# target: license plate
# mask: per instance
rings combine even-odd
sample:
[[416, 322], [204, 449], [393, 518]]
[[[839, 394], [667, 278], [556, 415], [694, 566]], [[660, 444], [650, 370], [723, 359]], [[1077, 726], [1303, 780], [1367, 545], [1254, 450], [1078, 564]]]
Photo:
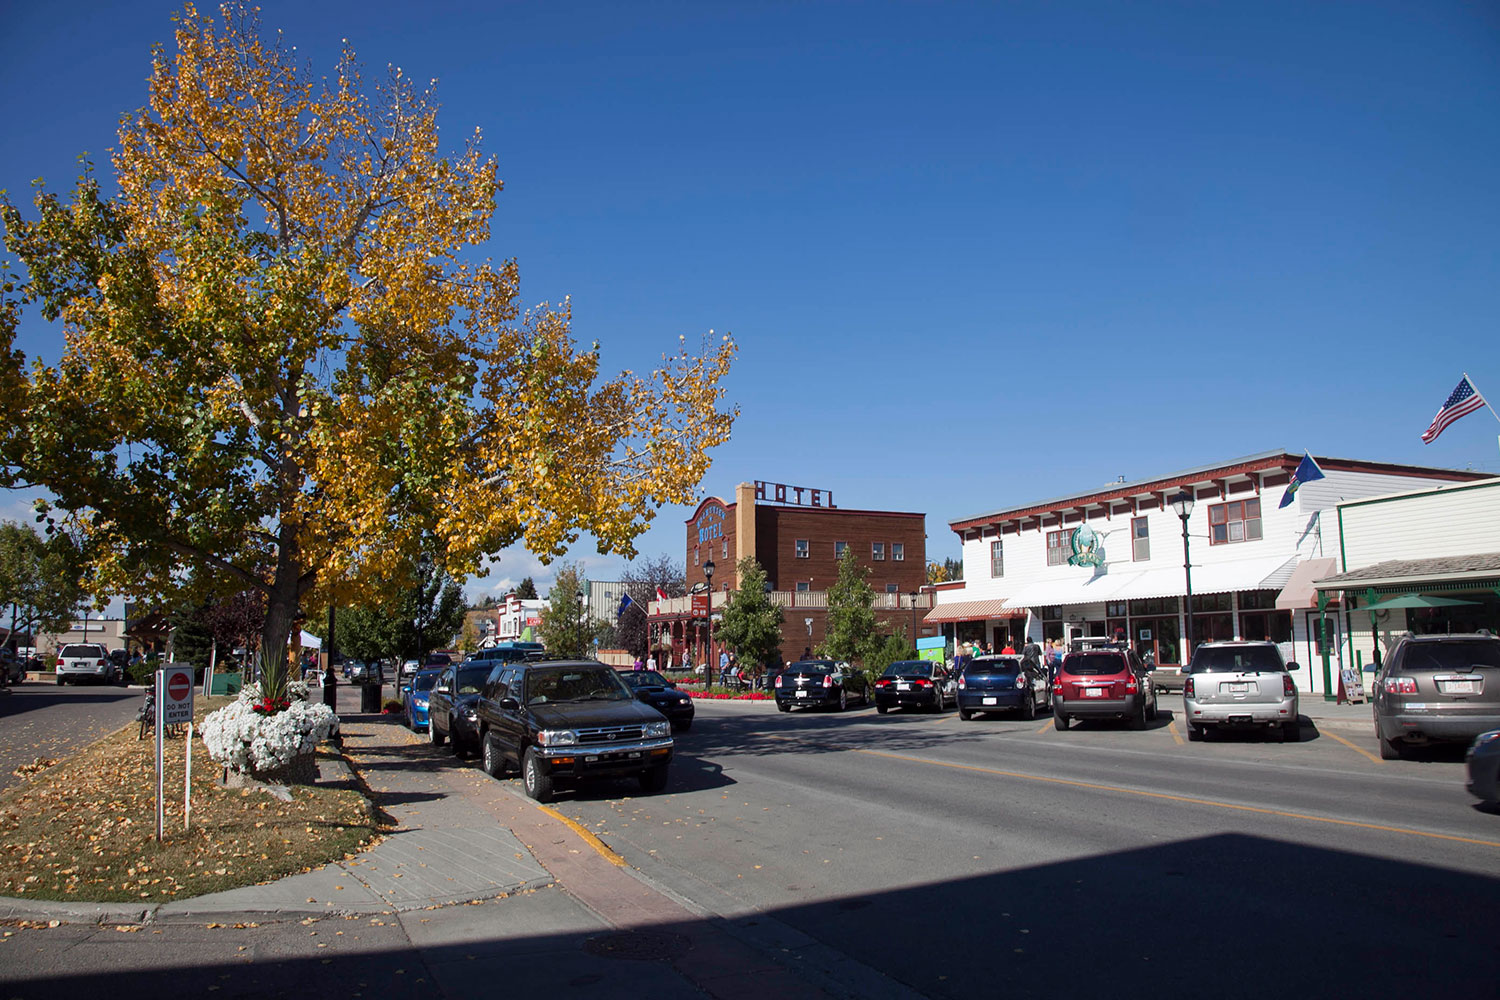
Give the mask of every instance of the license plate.
[[585, 762], [596, 762], [599, 760], [598, 756], [585, 756]]
[[630, 752], [627, 754], [628, 758], [632, 758], [632, 759], [641, 757], [641, 752], [638, 751], [634, 752]]
[[998, 699], [995, 697], [984, 697], [982, 700], [982, 704], [987, 705], [995, 705], [998, 703]]
[[906, 691], [910, 690], [911, 685], [899, 681], [896, 685], [896, 690], [901, 691]]
[[1229, 693], [1248, 693], [1251, 685], [1247, 682], [1232, 682], [1224, 685]]
[[804, 690], [800, 690], [796, 692], [796, 698], [804, 698], [808, 697], [808, 692]]
[[1100, 698], [1104, 697], [1105, 693], [1104, 689], [1100, 688], [1084, 688], [1081, 695], [1086, 698]]
[[1476, 687], [1474, 681], [1465, 679], [1466, 680], [1453, 680], [1442, 682], [1441, 686], [1444, 694], [1469, 694], [1476, 693]]

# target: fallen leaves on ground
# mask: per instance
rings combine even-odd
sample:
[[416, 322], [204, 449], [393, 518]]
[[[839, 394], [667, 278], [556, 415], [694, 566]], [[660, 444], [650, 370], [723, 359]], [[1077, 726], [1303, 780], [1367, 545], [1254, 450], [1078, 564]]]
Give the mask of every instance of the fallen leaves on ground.
[[[157, 842], [154, 741], [138, 739], [134, 723], [60, 761], [38, 760], [24, 767], [30, 779], [0, 793], [0, 896], [67, 900], [159, 902], [269, 881], [344, 858], [372, 839], [378, 831], [362, 796], [348, 789], [297, 786], [291, 789], [292, 802], [282, 802], [257, 789], [228, 789], [218, 786], [222, 771], [195, 735], [191, 797], [191, 828], [184, 831], [183, 806], [185, 759], [183, 738], [165, 742], [165, 839]], [[199, 718], [226, 699], [200, 700]]]

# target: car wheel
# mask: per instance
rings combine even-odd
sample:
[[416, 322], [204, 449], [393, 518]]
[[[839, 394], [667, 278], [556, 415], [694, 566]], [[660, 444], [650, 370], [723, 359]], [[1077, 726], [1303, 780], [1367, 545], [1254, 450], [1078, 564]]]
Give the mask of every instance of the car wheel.
[[523, 786], [527, 795], [536, 801], [545, 803], [552, 800], [554, 791], [552, 776], [546, 773], [534, 748], [528, 748], [525, 754], [523, 765]]
[[505, 771], [502, 754], [488, 732], [481, 737], [481, 768], [488, 775], [495, 778], [502, 778]]
[[1156, 721], [1159, 716], [1159, 704], [1155, 688], [1153, 686], [1152, 697], [1147, 718], [1150, 721]]
[[1283, 742], [1298, 742], [1300, 739], [1300, 722], [1286, 722], [1282, 727], [1283, 737]]
[[974, 714], [971, 710], [960, 708], [959, 711], [959, 716], [962, 721], [969, 721], [973, 718]]
[[446, 735], [439, 732], [436, 723], [436, 714], [429, 712], [428, 729], [429, 741], [434, 746], [442, 746], [446, 741]]
[[877, 704], [876, 709], [878, 714], [887, 714], [889, 707], [884, 705]]
[[1200, 742], [1204, 741], [1206, 734], [1205, 727], [1197, 724], [1188, 723], [1188, 740], [1194, 742]]
[[842, 686], [839, 690], [838, 699], [835, 711], [842, 712], [847, 709], [847, 691]]
[[1063, 731], [1068, 730], [1070, 723], [1068, 717], [1064, 714], [1054, 705], [1054, 726], [1056, 730]]
[[661, 764], [652, 767], [642, 772], [639, 777], [639, 782], [642, 792], [648, 794], [654, 794], [662, 792], [667, 785], [669, 774], [669, 765]]
[[1407, 758], [1407, 752], [1403, 746], [1391, 740], [1386, 739], [1377, 729], [1377, 736], [1381, 760], [1395, 760]]
[[1034, 694], [1028, 694], [1020, 708], [1021, 719], [1030, 721], [1036, 719], [1036, 706]]
[[1146, 710], [1146, 704], [1144, 699], [1141, 699], [1129, 720], [1129, 725], [1132, 730], [1140, 731], [1145, 729], [1147, 725]]
[[778, 700], [776, 703], [778, 711], [783, 712], [789, 712], [791, 707], [788, 702]]

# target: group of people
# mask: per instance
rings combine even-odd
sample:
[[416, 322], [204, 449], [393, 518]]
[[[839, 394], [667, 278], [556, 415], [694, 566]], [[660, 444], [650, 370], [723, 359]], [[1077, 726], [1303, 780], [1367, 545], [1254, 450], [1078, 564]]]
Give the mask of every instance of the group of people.
[[1008, 637], [997, 652], [993, 645], [982, 640], [959, 643], [956, 648], [952, 666], [955, 671], [960, 670], [975, 657], [993, 655], [1020, 655], [1023, 661], [1040, 667], [1045, 666], [1053, 673], [1060, 663], [1065, 651], [1062, 639], [1039, 642], [1027, 639], [1018, 651]]

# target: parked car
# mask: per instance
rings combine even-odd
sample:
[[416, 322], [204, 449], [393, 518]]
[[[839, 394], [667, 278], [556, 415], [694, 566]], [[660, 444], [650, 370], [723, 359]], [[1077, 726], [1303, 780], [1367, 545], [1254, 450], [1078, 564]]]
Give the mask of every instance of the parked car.
[[961, 719], [970, 721], [977, 713], [997, 712], [1017, 712], [1023, 719], [1034, 719], [1039, 711], [1049, 711], [1052, 707], [1052, 685], [1045, 664], [1025, 661], [1019, 655], [976, 656], [968, 661], [961, 670], [957, 682], [957, 698]]
[[1266, 641], [1216, 641], [1199, 644], [1184, 672], [1183, 711], [1189, 740], [1202, 741], [1209, 729], [1258, 728], [1273, 731], [1280, 740], [1296, 742], [1300, 737], [1298, 689], [1289, 672], [1301, 669], [1296, 662], [1284, 663], [1277, 645]]
[[1122, 644], [1111, 644], [1070, 652], [1064, 657], [1053, 686], [1053, 711], [1055, 728], [1066, 730], [1074, 719], [1124, 719], [1135, 729], [1144, 729], [1147, 722], [1157, 717], [1157, 696], [1148, 671], [1138, 654]]
[[447, 653], [437, 652], [428, 654], [424, 662], [424, 667], [444, 667], [449, 665], [453, 662], [452, 657]]
[[1437, 742], [1468, 742], [1485, 732], [1500, 728], [1500, 639], [1487, 632], [1451, 635], [1402, 635], [1387, 655], [1374, 683], [1373, 705], [1376, 733], [1383, 760], [1405, 757], [1412, 747]]
[[1467, 750], [1466, 763], [1468, 775], [1467, 790], [1486, 806], [1492, 809], [1500, 807], [1500, 730], [1493, 730], [1479, 735]]
[[632, 691], [637, 699], [656, 709], [672, 723], [673, 731], [686, 731], [690, 729], [694, 718], [695, 708], [691, 697], [678, 691], [675, 684], [656, 671], [648, 670], [620, 672], [621, 678]]
[[673, 747], [670, 722], [657, 710], [637, 700], [616, 669], [593, 661], [520, 661], [499, 664], [488, 680], [477, 705], [483, 771], [498, 778], [513, 769], [520, 769], [525, 794], [540, 802], [550, 801], [558, 786], [595, 778], [636, 777], [643, 792], [654, 793], [665, 789]]
[[55, 664], [57, 685], [62, 685], [86, 679], [107, 683], [117, 683], [122, 675], [120, 669], [109, 656], [109, 652], [102, 644], [90, 643], [68, 643], [60, 649]]
[[421, 668], [421, 662], [417, 659], [405, 659], [400, 665], [399, 676], [402, 678], [408, 678], [414, 676]]
[[950, 703], [957, 703], [956, 687], [945, 666], [941, 663], [925, 660], [904, 660], [891, 663], [876, 680], [874, 686], [877, 712], [884, 715], [892, 707], [919, 707], [940, 712]]
[[401, 689], [403, 698], [406, 724], [411, 730], [426, 730], [429, 726], [428, 711], [430, 694], [444, 671], [437, 669], [419, 671], [403, 684]]
[[481, 661], [452, 664], [441, 670], [439, 678], [428, 694], [428, 731], [430, 742], [437, 747], [451, 740], [454, 752], [460, 756], [479, 747], [479, 729], [475, 706], [485, 684], [496, 664]]
[[28, 668], [24, 659], [17, 656], [16, 651], [7, 647], [0, 650], [0, 670], [4, 670], [6, 683], [12, 685], [21, 683], [24, 679]]
[[826, 659], [800, 661], [790, 664], [776, 676], [773, 689], [778, 710], [788, 712], [793, 707], [819, 706], [830, 707], [838, 711], [845, 710], [851, 697], [858, 697], [862, 704], [868, 704], [870, 699], [869, 686], [863, 674], [850, 668], [848, 664]]
[[356, 659], [346, 659], [343, 665], [343, 674], [346, 680], [352, 683], [384, 683], [384, 676], [381, 664], [377, 661], [368, 661]]

